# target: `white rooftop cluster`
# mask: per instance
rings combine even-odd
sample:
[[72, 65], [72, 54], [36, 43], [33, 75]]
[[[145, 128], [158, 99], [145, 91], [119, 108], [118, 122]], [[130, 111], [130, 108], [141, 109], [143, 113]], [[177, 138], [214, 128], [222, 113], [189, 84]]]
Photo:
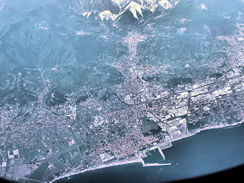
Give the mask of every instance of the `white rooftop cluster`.
[[12, 151], [7, 151], [8, 155], [9, 160], [10, 159], [14, 159], [16, 155], [18, 157], [19, 157], [19, 153], [18, 149], [16, 149]]
[[2, 168], [6, 167], [7, 165], [7, 163], [6, 162], [2, 162]]

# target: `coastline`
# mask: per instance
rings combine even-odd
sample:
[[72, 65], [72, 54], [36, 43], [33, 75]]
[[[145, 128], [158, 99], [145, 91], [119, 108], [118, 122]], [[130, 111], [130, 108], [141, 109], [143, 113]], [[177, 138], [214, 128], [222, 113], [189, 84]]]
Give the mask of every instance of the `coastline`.
[[[50, 181], [52, 183], [65, 178], [76, 175], [81, 174], [88, 172], [106, 168], [118, 166], [133, 164], [137, 164], [138, 163], [143, 166], [141, 167], [158, 166], [170, 166], [171, 164], [172, 163], [160, 164], [156, 163], [148, 164], [144, 164], [144, 163], [141, 157], [136, 158], [138, 159], [132, 159], [120, 161], [116, 161], [112, 163], [106, 164], [101, 165], [96, 167], [92, 167], [81, 171], [75, 171], [62, 176], [56, 178]], [[197, 130], [195, 133], [189, 134], [180, 138], [171, 141], [171, 143], [174, 142], [193, 136], [201, 132], [210, 130], [219, 129], [231, 128], [235, 128], [244, 123], [244, 121], [239, 122], [234, 124], [224, 124], [212, 127], [208, 127], [201, 129]]]
[[142, 161], [139, 157], [138, 159], [134, 159], [121, 161], [117, 161], [109, 164], [104, 164], [96, 167], [92, 167], [84, 170], [70, 173], [63, 176], [58, 177], [52, 180], [50, 183], [52, 183], [61, 179], [69, 177], [74, 175], [81, 174], [87, 172], [96, 170], [105, 168], [117, 166], [131, 164], [142, 163]]

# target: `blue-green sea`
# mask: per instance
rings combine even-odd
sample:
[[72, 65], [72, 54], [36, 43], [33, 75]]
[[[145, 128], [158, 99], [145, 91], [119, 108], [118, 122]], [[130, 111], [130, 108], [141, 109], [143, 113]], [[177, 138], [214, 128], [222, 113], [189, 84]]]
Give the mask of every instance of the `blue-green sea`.
[[[122, 165], [120, 166], [106, 168], [80, 174], [59, 180], [58, 183], [70, 182], [74, 183], [78, 182], [91, 183], [122, 183], [126, 182], [143, 183], [155, 183], [168, 181], [179, 180], [201, 176], [210, 174], [236, 167], [244, 164], [244, 125], [236, 127], [223, 129], [214, 129], [200, 132], [199, 134], [174, 142], [172, 147], [163, 151], [166, 157], [166, 161], [171, 163], [171, 166], [159, 167], [143, 167], [139, 164]], [[157, 162], [157, 159], [153, 160]]]

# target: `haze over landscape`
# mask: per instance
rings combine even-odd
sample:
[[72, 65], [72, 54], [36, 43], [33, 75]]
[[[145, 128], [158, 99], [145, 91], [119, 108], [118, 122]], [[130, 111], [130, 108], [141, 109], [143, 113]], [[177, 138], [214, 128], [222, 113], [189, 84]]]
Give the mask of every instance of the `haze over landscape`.
[[[244, 160], [240, 153], [243, 147], [244, 87], [244, 6], [243, 0], [133, 0], [83, 0], [46, 0], [42, 1], [28, 0], [1, 0], [0, 5], [0, 177], [20, 182], [57, 182], [76, 174], [80, 174], [83, 180], [89, 180], [84, 177], [87, 172], [103, 171], [112, 171], [111, 167], [119, 165], [140, 164], [152, 175], [145, 179], [137, 179], [141, 182], [159, 182], [212, 173], [205, 170], [211, 166], [206, 162], [202, 169], [189, 168], [189, 172], [180, 174], [179, 162], [189, 160], [186, 152], [194, 153], [195, 163], [204, 164], [203, 156], [198, 155], [204, 149], [209, 149], [213, 140], [218, 145], [216, 152], [224, 152], [220, 157], [227, 160], [220, 166], [216, 162], [212, 150], [206, 150], [206, 154], [217, 166], [210, 171], [216, 171], [243, 164]], [[236, 154], [227, 161], [230, 151]], [[134, 168], [134, 173], [138, 171], [137, 177], [143, 170]], [[223, 128], [224, 132], [209, 130]], [[180, 140], [185, 145], [177, 145]], [[178, 147], [174, 151], [174, 143]], [[162, 176], [167, 173], [168, 177]]]

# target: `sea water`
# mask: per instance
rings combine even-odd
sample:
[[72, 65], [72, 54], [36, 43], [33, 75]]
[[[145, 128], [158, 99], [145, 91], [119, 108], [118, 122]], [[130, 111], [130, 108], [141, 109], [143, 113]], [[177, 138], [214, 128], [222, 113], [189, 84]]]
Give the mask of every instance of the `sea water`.
[[[209, 174], [221, 171], [244, 164], [244, 125], [236, 127], [223, 129], [214, 129], [200, 132], [199, 134], [174, 142], [172, 147], [167, 149], [163, 150], [167, 162], [171, 163], [171, 166], [153, 167], [143, 167], [139, 164], [124, 165], [100, 169], [94, 171], [72, 176], [71, 177], [62, 179], [56, 182], [62, 183], [65, 182], [92, 182], [101, 183], [99, 182], [114, 183], [132, 182], [137, 183], [153, 183], [185, 179]], [[158, 160], [154, 158], [154, 162], [161, 161], [161, 156]]]

